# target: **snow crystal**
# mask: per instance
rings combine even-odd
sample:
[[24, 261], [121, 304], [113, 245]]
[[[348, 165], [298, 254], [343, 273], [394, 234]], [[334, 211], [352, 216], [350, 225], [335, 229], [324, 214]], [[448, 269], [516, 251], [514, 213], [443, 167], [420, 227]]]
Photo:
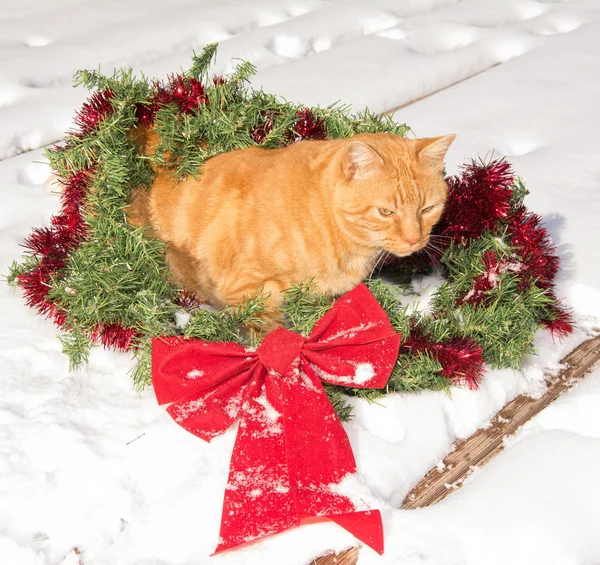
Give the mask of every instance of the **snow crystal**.
[[295, 369], [298, 373], [302, 381], [303, 386], [308, 389], [314, 392], [318, 393], [322, 393], [323, 389], [316, 386], [306, 373], [305, 371], [299, 369]]
[[281, 413], [276, 410], [269, 401], [267, 397], [265, 385], [263, 383], [262, 391], [260, 396], [255, 398], [256, 401], [264, 407], [264, 414], [270, 422], [275, 422], [281, 417]]
[[355, 382], [358, 384], [363, 384], [367, 382], [373, 378], [376, 374], [373, 365], [369, 363], [360, 363], [356, 365]]
[[323, 380], [337, 384], [350, 386], [364, 384], [374, 377], [376, 373], [372, 364], [368, 363], [357, 363], [355, 366], [355, 374], [353, 375], [340, 376], [329, 373], [312, 363], [310, 363], [310, 366], [315, 373]]
[[310, 362], [310, 366], [317, 376], [326, 381], [349, 386], [353, 384], [353, 376], [340, 376], [329, 373]]
[[197, 379], [203, 376], [204, 375], [204, 371], [196, 369], [193, 369], [186, 374], [186, 378], [191, 379]]
[[332, 483], [327, 486], [328, 490], [345, 497], [351, 501], [357, 511], [363, 511], [378, 508], [383, 505], [382, 501], [374, 496], [365, 484], [361, 477], [356, 473], [350, 474], [349, 472], [339, 483]]
[[177, 406], [176, 411], [174, 418], [177, 423], [182, 423], [191, 416], [200, 411], [201, 411], [205, 404], [204, 399], [196, 399], [183, 404]]
[[177, 310], [175, 313], [175, 322], [177, 327], [181, 330], [185, 329], [191, 317], [190, 313], [183, 310]]
[[224, 411], [232, 419], [237, 417], [242, 401], [239, 396], [230, 398], [224, 407]]
[[351, 328], [347, 328], [339, 331], [326, 338], [321, 340], [321, 343], [329, 343], [335, 340], [342, 339], [349, 340], [354, 338], [358, 334], [374, 327], [380, 326], [384, 322], [378, 321], [359, 325]]

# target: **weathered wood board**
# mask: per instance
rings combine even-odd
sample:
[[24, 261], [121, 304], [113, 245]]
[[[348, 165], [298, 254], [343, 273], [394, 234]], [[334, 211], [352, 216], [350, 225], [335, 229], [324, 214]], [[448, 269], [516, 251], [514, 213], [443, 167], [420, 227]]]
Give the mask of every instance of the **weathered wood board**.
[[402, 505], [402, 509], [412, 509], [427, 506], [438, 502], [460, 487], [473, 470], [484, 465], [499, 454], [504, 448], [504, 439], [514, 434], [521, 426], [546, 407], [585, 375], [600, 358], [600, 335], [582, 344], [560, 361], [565, 368], [555, 376], [549, 378], [547, 391], [541, 397], [536, 399], [521, 395], [505, 406], [496, 416], [489, 427], [479, 430], [468, 438], [459, 442], [454, 450], [443, 460], [443, 464], [432, 469], [417, 484], [406, 497]]
[[319, 557], [313, 560], [310, 565], [354, 565], [357, 563], [359, 551], [358, 548], [352, 548], [338, 554], [334, 553]]

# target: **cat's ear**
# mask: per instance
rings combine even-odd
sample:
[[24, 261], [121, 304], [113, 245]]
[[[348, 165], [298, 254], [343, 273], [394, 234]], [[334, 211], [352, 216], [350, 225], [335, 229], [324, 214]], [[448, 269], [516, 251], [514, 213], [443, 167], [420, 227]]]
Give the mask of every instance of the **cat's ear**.
[[433, 138], [426, 138], [417, 140], [417, 153], [420, 159], [429, 162], [433, 165], [443, 168], [443, 161], [446, 153], [449, 147], [456, 137], [456, 134], [450, 134], [445, 136]]
[[363, 179], [368, 177], [382, 169], [384, 162], [380, 155], [372, 148], [368, 145], [360, 141], [351, 141], [346, 147], [343, 163], [343, 170], [347, 179]]

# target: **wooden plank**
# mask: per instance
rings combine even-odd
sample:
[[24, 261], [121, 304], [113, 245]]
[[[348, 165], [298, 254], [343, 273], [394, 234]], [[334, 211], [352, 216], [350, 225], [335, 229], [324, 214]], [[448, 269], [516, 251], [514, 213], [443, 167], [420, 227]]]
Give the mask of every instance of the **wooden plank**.
[[547, 391], [538, 399], [521, 395], [508, 404], [496, 415], [490, 427], [479, 430], [468, 438], [459, 442], [454, 450], [443, 460], [443, 464], [430, 470], [409, 493], [402, 504], [402, 509], [413, 509], [431, 505], [440, 501], [452, 492], [461, 487], [464, 481], [476, 468], [484, 465], [499, 454], [504, 448], [504, 439], [512, 435], [526, 422], [546, 407], [574, 384], [583, 378], [600, 359], [600, 336], [596, 336], [580, 345], [560, 362], [566, 367], [556, 375], [549, 378]]
[[332, 553], [316, 558], [309, 565], [354, 565], [357, 563], [359, 552], [358, 548], [352, 548], [338, 554], [336, 553]]

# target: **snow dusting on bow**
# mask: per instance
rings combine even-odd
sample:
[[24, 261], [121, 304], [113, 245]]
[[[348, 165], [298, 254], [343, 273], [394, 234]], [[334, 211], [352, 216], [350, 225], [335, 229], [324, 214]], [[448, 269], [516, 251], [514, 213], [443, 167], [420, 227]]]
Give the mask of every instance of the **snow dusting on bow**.
[[185, 374], [188, 379], [197, 379], [205, 375], [203, 370], [195, 369], [194, 369]]
[[339, 482], [328, 485], [329, 490], [335, 493], [343, 496], [349, 499], [357, 511], [363, 511], [381, 508], [385, 506], [382, 500], [374, 496], [361, 477], [357, 474], [348, 474]]
[[322, 343], [329, 343], [333, 341], [342, 340], [350, 340], [356, 337], [360, 333], [372, 328], [377, 327], [384, 323], [380, 321], [375, 321], [362, 324], [351, 328], [347, 328], [331, 335], [321, 340]]
[[195, 399], [179, 405], [176, 408], [174, 416], [175, 421], [179, 423], [183, 422], [191, 416], [203, 410], [206, 402], [202, 399]]
[[329, 373], [323, 369], [312, 363], [308, 364], [318, 377], [331, 383], [348, 386], [353, 386], [365, 384], [376, 375], [373, 365], [365, 362], [366, 363], [359, 363], [355, 365], [355, 371], [353, 375], [337, 375]]
[[266, 388], [263, 383], [261, 394], [259, 397], [255, 398], [256, 402], [257, 402], [264, 407], [264, 414], [266, 418], [269, 422], [277, 422], [281, 417], [281, 413], [275, 409], [269, 401], [267, 397]]

